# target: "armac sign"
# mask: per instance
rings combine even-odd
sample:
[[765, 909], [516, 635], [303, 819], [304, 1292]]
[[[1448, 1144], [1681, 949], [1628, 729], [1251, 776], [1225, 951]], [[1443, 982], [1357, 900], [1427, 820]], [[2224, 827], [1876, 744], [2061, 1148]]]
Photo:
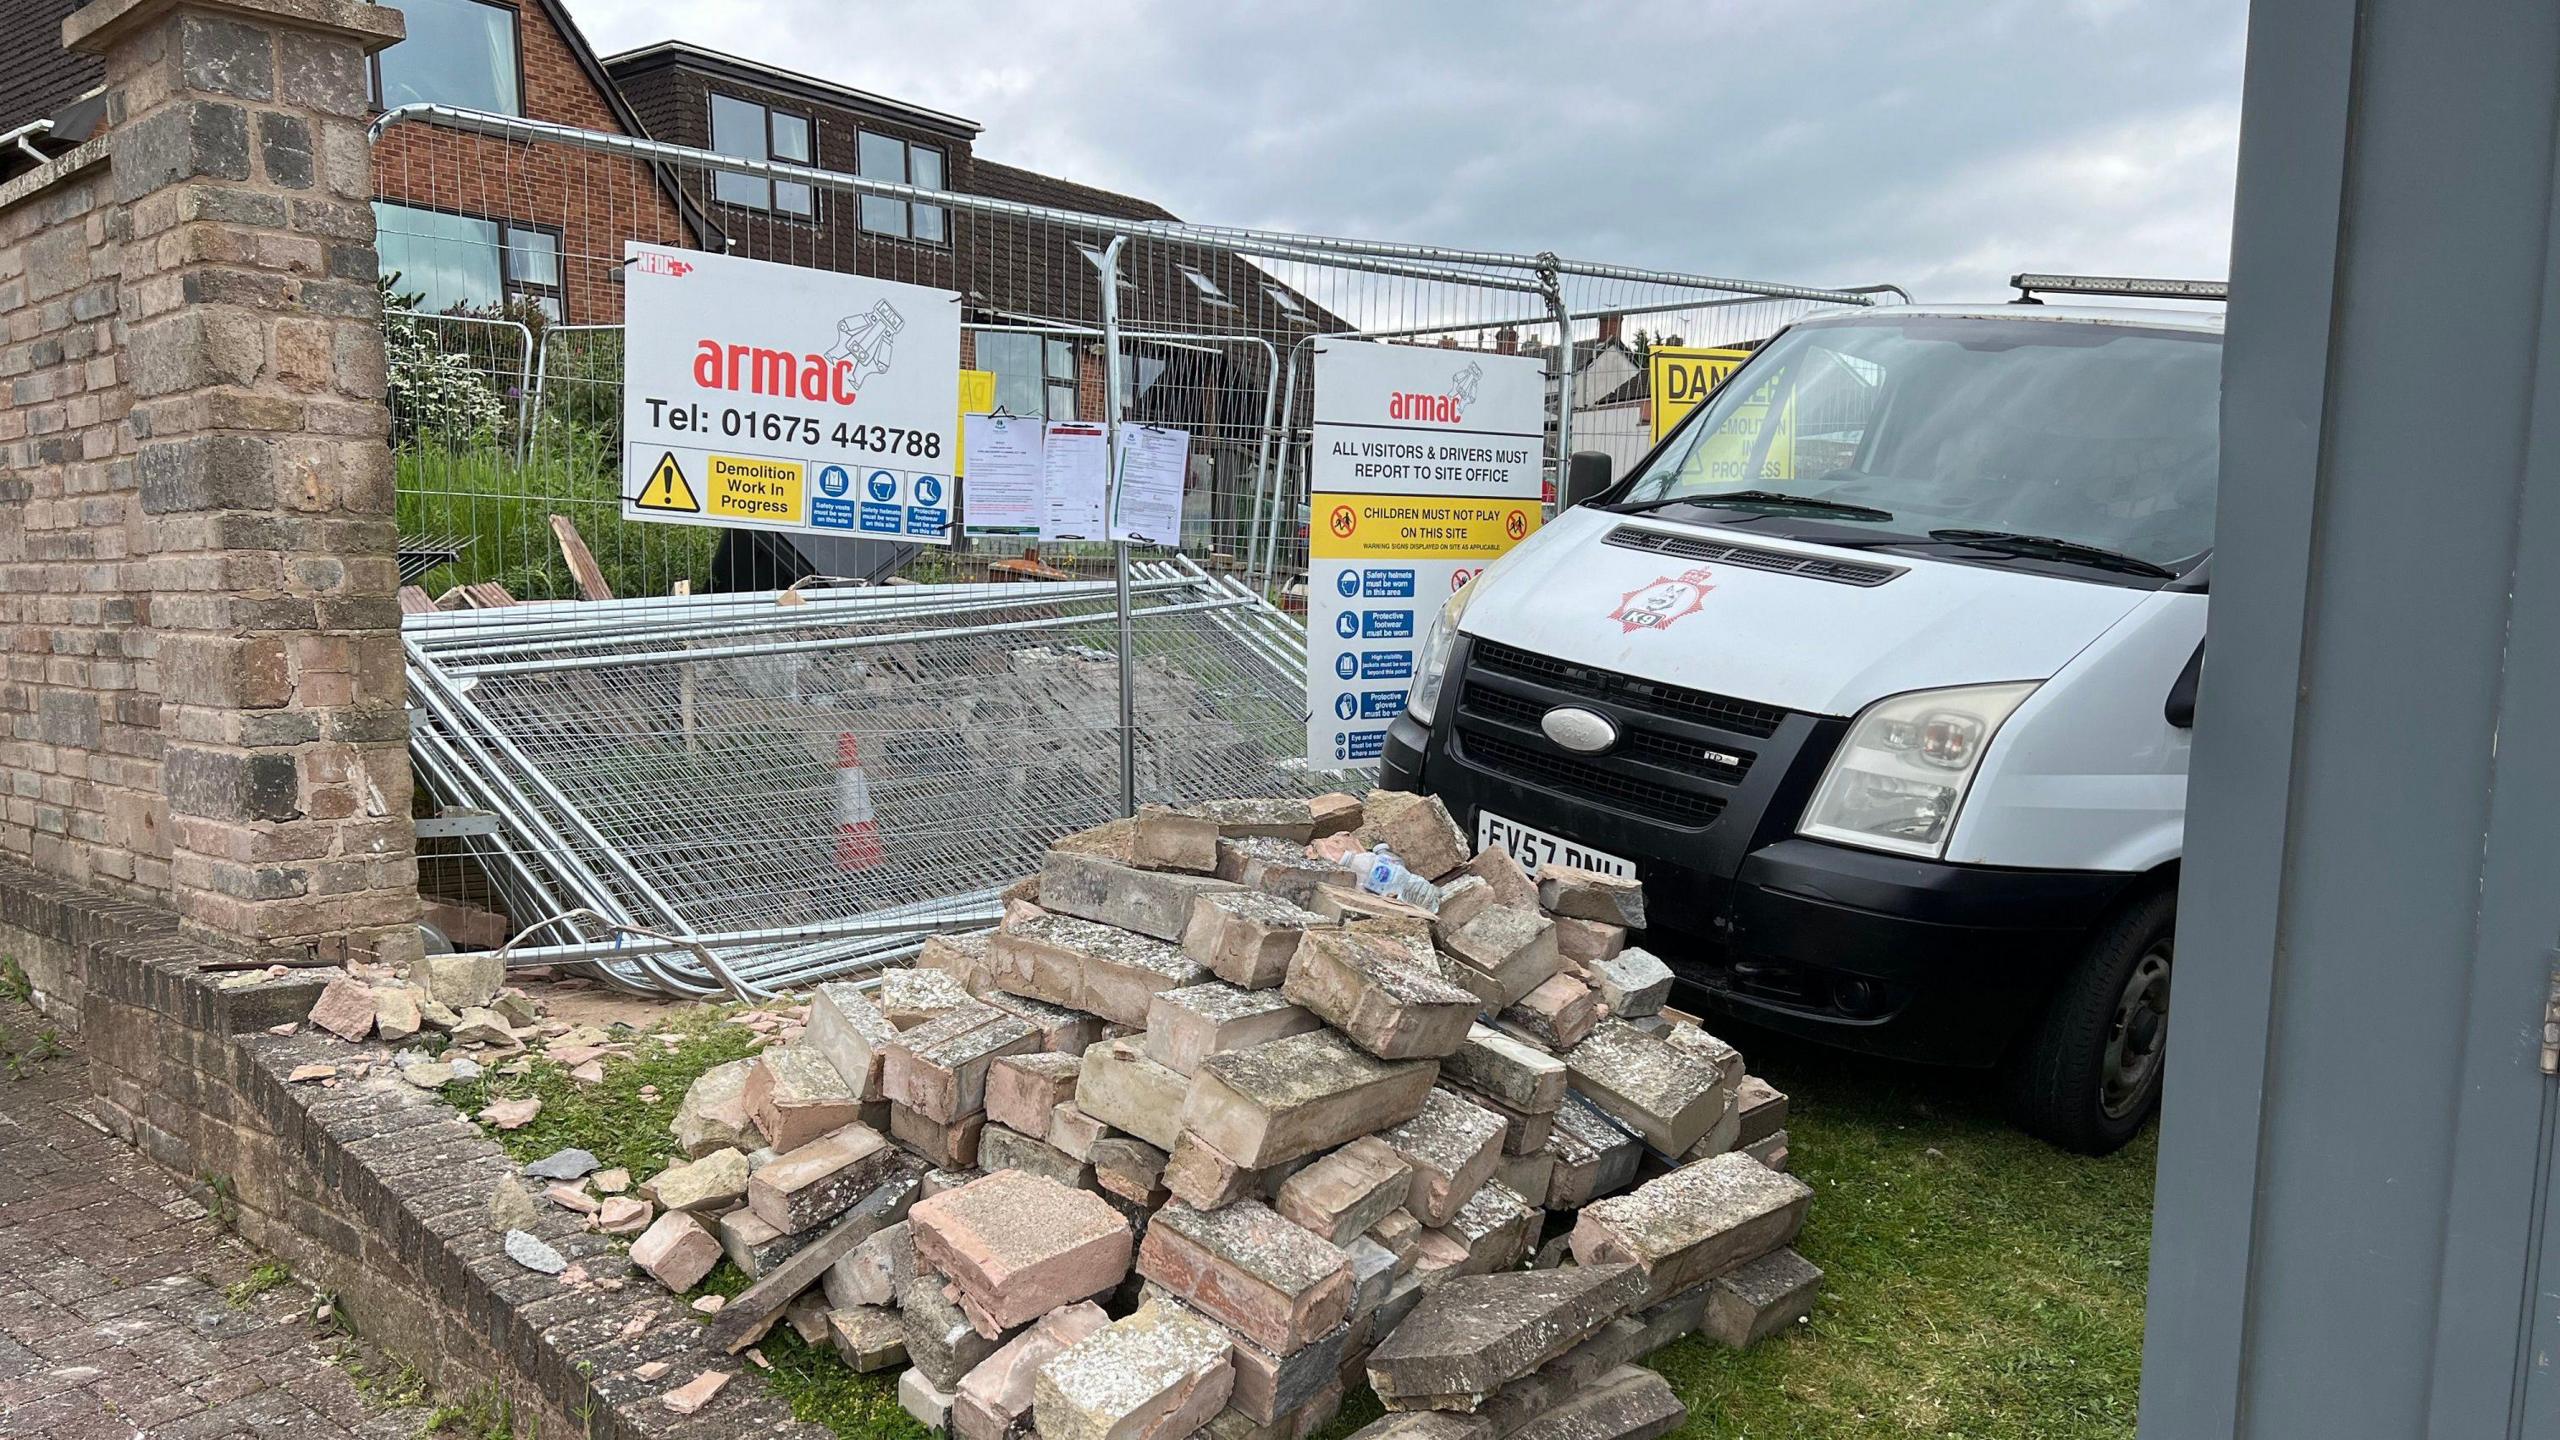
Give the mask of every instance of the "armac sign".
[[624, 515], [639, 520], [948, 543], [956, 487], [959, 296], [893, 281], [635, 244], [626, 270]]

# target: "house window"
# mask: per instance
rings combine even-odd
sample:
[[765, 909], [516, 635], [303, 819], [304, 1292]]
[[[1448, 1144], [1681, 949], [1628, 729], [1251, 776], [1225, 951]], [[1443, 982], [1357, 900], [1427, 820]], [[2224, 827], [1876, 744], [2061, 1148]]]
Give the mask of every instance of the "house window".
[[1274, 284], [1266, 284], [1264, 288], [1267, 295], [1276, 306], [1291, 316], [1303, 320], [1309, 318], [1294, 293], [1284, 287]]
[[1071, 421], [1077, 419], [1077, 359], [1073, 341], [1031, 334], [981, 331], [975, 336], [976, 365], [996, 375], [996, 403], [1012, 415], [1043, 415], [1050, 420]]
[[[902, 183], [929, 190], [946, 190], [945, 157], [941, 150], [869, 130], [858, 133], [858, 171], [864, 178]], [[860, 203], [860, 228], [870, 233], [909, 238], [928, 243], [943, 243], [947, 236], [947, 213], [943, 206], [865, 194]]]
[[407, 38], [377, 54], [374, 64], [375, 95], [385, 110], [420, 101], [510, 115], [522, 114], [517, 10], [479, 0], [403, 0]]
[[[813, 155], [813, 122], [806, 116], [713, 92], [710, 98], [712, 151], [745, 159], [811, 164]], [[814, 196], [810, 186], [801, 183], [723, 171], [713, 175], [713, 194], [720, 203], [805, 219], [814, 217]]]
[[1218, 308], [1233, 308], [1232, 303], [1220, 288], [1204, 273], [1189, 265], [1176, 265], [1181, 274], [1202, 296], [1205, 304]]
[[457, 307], [484, 308], [512, 301], [528, 301], [556, 320], [565, 320], [561, 237], [557, 231], [534, 226], [375, 202], [380, 272], [393, 280], [394, 296], [417, 296], [413, 308], [428, 313], [443, 313]]

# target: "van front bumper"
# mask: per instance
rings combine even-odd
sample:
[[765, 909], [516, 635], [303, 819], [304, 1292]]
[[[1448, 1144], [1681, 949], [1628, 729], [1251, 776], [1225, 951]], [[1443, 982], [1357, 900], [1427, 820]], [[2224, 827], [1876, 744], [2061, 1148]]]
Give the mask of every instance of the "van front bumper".
[[1380, 783], [1439, 795], [1472, 842], [1483, 809], [1634, 861], [1645, 886], [1651, 928], [1642, 939], [1675, 971], [1682, 1001], [1785, 1032], [1874, 1054], [1938, 1064], [1984, 1067], [1998, 1062], [2084, 948], [2095, 927], [2139, 878], [2124, 873], [2007, 869], [1918, 860], [1796, 837], [1762, 817], [1726, 813], [1717, 823], [1750, 827], [1747, 845], [1705, 844], [1696, 831], [1657, 824], [1475, 765], [1409, 717], [1390, 731]]

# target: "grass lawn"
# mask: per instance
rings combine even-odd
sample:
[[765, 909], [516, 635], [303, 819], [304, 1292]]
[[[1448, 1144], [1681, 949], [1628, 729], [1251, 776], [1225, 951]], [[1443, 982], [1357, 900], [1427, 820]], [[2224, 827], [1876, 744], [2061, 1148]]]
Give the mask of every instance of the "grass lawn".
[[[1691, 1408], [1684, 1436], [1739, 1440], [1915, 1436], [2074, 1440], [2132, 1436], [2139, 1369], [2155, 1131], [2103, 1162], [2068, 1156], [2005, 1129], [1996, 1093], [1985, 1080], [1875, 1064], [1757, 1034], [1729, 1031], [1759, 1072], [1790, 1094], [1793, 1169], [1818, 1191], [1799, 1249], [1827, 1272], [1826, 1288], [1810, 1322], [1740, 1354], [1691, 1338], [1651, 1357]], [[527, 1161], [573, 1143], [645, 1176], [663, 1163], [669, 1121], [692, 1074], [753, 1051], [750, 1032], [706, 1015], [681, 1027], [674, 1051], [644, 1039], [638, 1059], [609, 1063], [603, 1086], [579, 1087], [554, 1066], [448, 1090], [468, 1114], [491, 1098], [536, 1094], [547, 1103], [532, 1126], [496, 1138]], [[760, 1347], [774, 1368], [766, 1377], [803, 1418], [850, 1437], [922, 1437], [895, 1402], [894, 1377], [859, 1376], [780, 1329]], [[1327, 1434], [1340, 1437], [1378, 1414], [1364, 1395]], [[735, 1294], [747, 1281], [724, 1263], [705, 1288]]]

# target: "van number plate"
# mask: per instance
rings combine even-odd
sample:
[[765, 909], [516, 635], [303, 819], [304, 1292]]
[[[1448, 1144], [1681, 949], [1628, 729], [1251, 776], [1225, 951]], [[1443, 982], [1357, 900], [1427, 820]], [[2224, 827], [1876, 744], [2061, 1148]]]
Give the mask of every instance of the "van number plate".
[[1565, 838], [1508, 819], [1485, 809], [1478, 812], [1477, 848], [1481, 849], [1498, 845], [1512, 852], [1534, 874], [1541, 864], [1556, 864], [1631, 879], [1638, 878], [1634, 862], [1574, 842]]

